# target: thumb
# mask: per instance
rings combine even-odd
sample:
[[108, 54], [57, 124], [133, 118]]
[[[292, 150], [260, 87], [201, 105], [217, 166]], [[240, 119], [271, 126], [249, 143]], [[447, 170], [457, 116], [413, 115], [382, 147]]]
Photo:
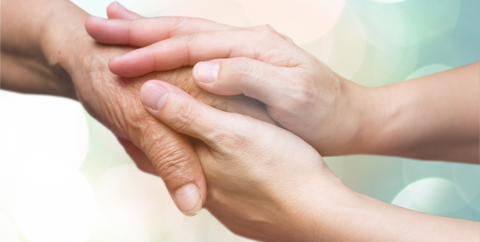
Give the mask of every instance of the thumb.
[[[220, 59], [204, 62], [200, 62], [195, 65], [192, 73], [195, 81], [199, 87], [209, 92], [220, 95], [237, 95], [241, 94], [258, 100], [269, 106], [274, 107], [278, 106], [282, 107], [288, 104], [290, 97], [297, 92], [291, 89], [297, 88], [294, 84], [296, 78], [292, 75], [292, 71], [288, 68], [276, 66], [253, 59], [242, 57], [236, 58]], [[280, 106], [279, 102], [285, 103]]]
[[143, 171], [143, 172], [158, 176], [157, 172], [155, 168], [152, 163], [141, 149], [137, 147], [134, 143], [127, 139], [122, 137], [117, 136], [117, 139], [121, 145], [122, 145], [126, 152], [134, 162], [139, 170]]
[[177, 87], [168, 83], [160, 81], [149, 81], [142, 86], [141, 93], [142, 100], [148, 111], [161, 121], [176, 131], [198, 139], [204, 142], [214, 150], [220, 149], [219, 145], [225, 141], [226, 136], [234, 136], [239, 133], [243, 133], [243, 137], [246, 137], [245, 126], [249, 122], [242, 122], [242, 126], [238, 127], [234, 127], [239, 119], [236, 115], [243, 117], [243, 115], [228, 113], [216, 109], [198, 101]]
[[141, 16], [131, 11], [130, 11], [122, 5], [116, 1], [109, 4], [109, 6], [107, 8], [107, 15], [109, 19], [135, 19], [142, 18]]

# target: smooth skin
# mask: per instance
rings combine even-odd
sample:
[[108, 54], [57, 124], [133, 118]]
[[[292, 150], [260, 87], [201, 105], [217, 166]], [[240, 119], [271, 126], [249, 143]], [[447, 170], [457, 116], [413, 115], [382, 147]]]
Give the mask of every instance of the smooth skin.
[[207, 181], [208, 193], [205, 207], [228, 228], [236, 234], [261, 241], [420, 241], [478, 241], [480, 237], [480, 223], [471, 221], [435, 216], [409, 210], [374, 199], [350, 190], [332, 173], [316, 150], [299, 137], [277, 126], [244, 115], [224, 112], [199, 102], [177, 87], [162, 81], [153, 80], [143, 84], [141, 97], [146, 108], [150, 113], [173, 129], [196, 139], [193, 143], [203, 167]]
[[[312, 167], [302, 172], [297, 170], [297, 163], [309, 168], [304, 156], [312, 153], [311, 149], [298, 147], [296, 143], [303, 141], [296, 138], [276, 134], [286, 132], [279, 128], [241, 115], [229, 114], [202, 106], [179, 90], [161, 81], [151, 81], [142, 86], [142, 98], [147, 110], [172, 128], [204, 142], [194, 144], [207, 177], [208, 191], [215, 191], [207, 196], [206, 208], [236, 234], [265, 241], [478, 241], [480, 237], [480, 223], [424, 214], [393, 206], [354, 192], [347, 188], [325, 168], [318, 170]], [[149, 57], [142, 50], [111, 60], [109, 65], [112, 71], [125, 60], [125, 69], [119, 68], [117, 74], [134, 75], [137, 61], [141, 63], [141, 72], [177, 66], [171, 58], [162, 63], [164, 56], [172, 56], [176, 53], [187, 58], [177, 59], [178, 63], [195, 65], [193, 76], [197, 84], [206, 90], [225, 95], [241, 93], [265, 102], [272, 117], [283, 126], [282, 120], [271, 113], [273, 108], [285, 113], [284, 118], [294, 114], [301, 123], [302, 117], [298, 110], [303, 111], [301, 105], [292, 110], [282, 100], [297, 96], [297, 85], [307, 82], [303, 79], [291, 84], [287, 71], [279, 75], [274, 71], [283, 71], [279, 68], [247, 58], [216, 59], [208, 63], [195, 61], [203, 60], [197, 55], [208, 55], [222, 48], [216, 40], [231, 44], [236, 33], [228, 30], [223, 34], [218, 31], [197, 37], [186, 36], [178, 46], [171, 42], [156, 52], [163, 41], [146, 48], [150, 53]], [[387, 87], [401, 97], [390, 94], [389, 98], [400, 100], [420, 88], [419, 94], [412, 93], [413, 96], [427, 97], [423, 101], [434, 100], [432, 96], [422, 92], [423, 88], [441, 85], [437, 93], [458, 98], [466, 96], [461, 102], [464, 106], [454, 106], [467, 120], [459, 125], [452, 125], [459, 131], [469, 131], [459, 134], [469, 143], [478, 144], [478, 134], [471, 135], [471, 131], [477, 129], [478, 115], [478, 94], [466, 91], [479, 85], [472, 80], [478, 79], [478, 62], [455, 70], [409, 81], [407, 85]], [[140, 40], [140, 32], [136, 32], [134, 26], [148, 33], [148, 28], [156, 27], [144, 39], [154, 39], [155, 35], [168, 29], [168, 18], [158, 18], [156, 26], [152, 20], [140, 19], [128, 23], [129, 31], [125, 31], [125, 21], [101, 21], [91, 33], [95, 38], [95, 32], [107, 25], [110, 32], [105, 32], [100, 41], [107, 41], [113, 35], [112, 44], [126, 44], [130, 41]], [[252, 31], [247, 39], [259, 44], [266, 39], [254, 39], [258, 32], [263, 33], [269, 26], [245, 30]], [[184, 39], [212, 41], [215, 48], [204, 43], [197, 48]], [[259, 57], [262, 53], [250, 53], [255, 47], [243, 42], [240, 46], [249, 54]], [[186, 19], [183, 26], [198, 26], [206, 20]], [[283, 169], [302, 175], [290, 181], [293, 174], [284, 176]], [[463, 78], [461, 83], [451, 84], [452, 77]], [[278, 34], [278, 40], [292, 43], [288, 38]], [[465, 155], [460, 161], [471, 162], [471, 156]], [[231, 46], [229, 54], [234, 53], [239, 46]], [[324, 164], [312, 155], [311, 162]], [[295, 147], [295, 155], [290, 156], [290, 146]], [[305, 111], [306, 119], [316, 115]], [[216, 168], [224, 162], [229, 162], [227, 167]], [[277, 181], [274, 174], [281, 174], [283, 178]], [[220, 54], [211, 58], [226, 58]], [[153, 58], [155, 63], [149, 63], [147, 58]], [[427, 111], [426, 118], [433, 119]], [[282, 61], [280, 56], [271, 58]], [[399, 103], [398, 107], [410, 107]], [[315, 170], [311, 178], [309, 170]], [[474, 114], [469, 116], [464, 109]], [[268, 208], [277, 208], [273, 213]], [[452, 101], [446, 101], [450, 108]], [[276, 162], [269, 162], [273, 156]], [[416, 124], [418, 121], [404, 124]], [[282, 183], [287, 177], [287, 184]], [[239, 193], [246, 196], [237, 197]], [[222, 212], [216, 212], [220, 207]], [[248, 68], [242, 67], [246, 63]], [[413, 103], [418, 104], [414, 98]]]
[[[2, 0], [1, 17], [2, 22], [1, 35], [1, 88], [5, 90], [62, 96], [77, 100], [82, 103], [88, 112], [113, 132], [140, 169], [153, 174], [158, 174], [164, 181], [173, 199], [182, 212], [188, 215], [194, 215], [203, 207], [206, 197], [206, 183], [201, 165], [190, 141], [186, 136], [175, 131], [162, 123], [145, 110], [140, 99], [140, 87], [149, 79], [161, 79], [178, 86], [199, 100], [218, 109], [244, 114], [273, 123], [261, 102], [242, 96], [231, 97], [214, 95], [199, 88], [191, 77], [191, 67], [180, 68], [172, 71], [156, 72], [134, 78], [123, 78], [111, 73], [107, 65], [110, 58], [133, 51], [133, 47], [101, 45], [90, 37], [85, 29], [85, 22], [90, 15], [67, 0]], [[107, 10], [109, 18], [134, 18], [140, 16], [127, 13], [114, 4]]]
[[[199, 154], [208, 181], [209, 193], [206, 207], [233, 231], [254, 238], [271, 241], [387, 241], [395, 240], [404, 241], [450, 241], [455, 240], [466, 241], [478, 239], [478, 235], [473, 232], [479, 225], [474, 222], [433, 216], [411, 211], [378, 201], [353, 192], [341, 184], [331, 173], [316, 152], [300, 139], [282, 129], [258, 120], [268, 120], [261, 109], [257, 109], [258, 102], [251, 103], [242, 97], [224, 99], [204, 92], [192, 85], [191, 73], [185, 69], [163, 73], [155, 73], [132, 79], [123, 79], [109, 73], [106, 64], [108, 58], [128, 52], [131, 48], [108, 47], [95, 44], [77, 25], [80, 19], [86, 20], [85, 13], [67, 1], [37, 1], [4, 2], [2, 10], [2, 67], [4, 63], [4, 54], [9, 56], [8, 63], [23, 70], [12, 75], [13, 68], [2, 68], [2, 84], [11, 90], [59, 95], [80, 99], [93, 115], [98, 112], [97, 117], [113, 130], [119, 127], [136, 128], [126, 133], [132, 135], [128, 140], [143, 140], [160, 143], [162, 149], [169, 141], [182, 148], [181, 139], [175, 143], [175, 135], [171, 140], [163, 141], [170, 135], [183, 133], [195, 137], [192, 149]], [[140, 88], [147, 79], [161, 79], [168, 82], [150, 81], [142, 89], [142, 98], [145, 104], [149, 103], [147, 93], [163, 93], [157, 89], [152, 92], [148, 86], [159, 85], [168, 93], [161, 109], [146, 108], [141, 104], [139, 96]], [[231, 112], [237, 112], [254, 109], [260, 111], [245, 114], [254, 118], [217, 111], [209, 105]], [[242, 147], [252, 150], [253, 159], [246, 160], [244, 154], [238, 155]], [[155, 140], [155, 130], [166, 130], [165, 126], [176, 132], [168, 133]], [[206, 106], [167, 82], [178, 85], [190, 95], [202, 101]], [[53, 78], [46, 78], [34, 71], [26, 71], [37, 68]], [[278, 135], [274, 144], [284, 149], [274, 149], [270, 135]], [[214, 144], [210, 138], [216, 135], [224, 142]], [[195, 127], [199, 130], [216, 130], [217, 133], [197, 133]], [[297, 148], [294, 154], [285, 145], [288, 140], [288, 145]], [[184, 117], [184, 125], [178, 126], [179, 117]], [[147, 156], [153, 152], [166, 151], [146, 149]], [[167, 188], [172, 189], [167, 180], [176, 178], [166, 176]], [[23, 13], [15, 9], [30, 9], [29, 13]], [[226, 140], [238, 141], [228, 146]], [[236, 127], [241, 132], [233, 132], [232, 127]], [[151, 119], [164, 121], [167, 126]], [[281, 182], [288, 179], [291, 186]], [[208, 123], [218, 119], [223, 122]], [[222, 132], [218, 127], [232, 132]], [[22, 73], [34, 73], [23, 77]], [[305, 181], [302, 186], [296, 180]], [[261, 213], [251, 213], [247, 211], [261, 211]], [[258, 131], [252, 136], [251, 129]], [[271, 157], [280, 157], [272, 162]], [[163, 160], [152, 160], [155, 164]], [[273, 155], [269, 150], [279, 152]], [[245, 106], [236, 103], [246, 102]], [[252, 142], [256, 147], [247, 145]], [[248, 196], [240, 198], [238, 194]], [[267, 207], [275, 210], [267, 211]], [[313, 182], [308, 182], [306, 176]]]
[[234, 28], [201, 19], [187, 18], [175, 25], [170, 17], [142, 18], [132, 20], [117, 20], [87, 21], [87, 28], [92, 37], [102, 43], [144, 47], [110, 60], [109, 69], [118, 76], [133, 77], [155, 71], [162, 71], [185, 66], [194, 66], [193, 76], [198, 86], [212, 93], [220, 95], [245, 95], [264, 102], [270, 116], [283, 127], [304, 139], [323, 155], [368, 154], [408, 157], [417, 159], [451, 161], [478, 164], [480, 159], [479, 126], [479, 92], [480, 66], [479, 62], [451, 70], [395, 84], [374, 88], [363, 87], [336, 74], [317, 59], [294, 44], [291, 39], [278, 33], [268, 25], [251, 28]]

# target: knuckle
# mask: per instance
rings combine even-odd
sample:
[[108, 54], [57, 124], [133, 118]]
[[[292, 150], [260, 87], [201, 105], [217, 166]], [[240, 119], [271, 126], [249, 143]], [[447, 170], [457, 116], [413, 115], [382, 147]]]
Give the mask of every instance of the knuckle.
[[251, 138], [250, 129], [246, 128], [250, 124], [245, 116], [237, 114], [233, 114], [236, 116], [235, 119], [236, 121], [234, 126], [227, 131], [223, 130], [215, 133], [212, 138], [217, 141], [220, 146], [226, 148], [229, 153], [233, 152], [240, 152], [245, 149], [250, 145]]
[[186, 171], [191, 170], [192, 162], [191, 164], [192, 158], [184, 150], [175, 145], [166, 145], [156, 152], [153, 159], [153, 165], [158, 173], [164, 180], [167, 183], [184, 176]]
[[150, 173], [154, 172], [160, 176], [169, 188], [174, 182], [178, 182], [178, 179], [188, 179], [188, 171], [192, 170], [196, 160], [193, 152], [189, 152], [190, 150], [185, 146], [184, 139], [175, 134], [165, 126], [161, 129], [155, 128], [147, 128], [143, 130], [143, 136], [140, 137], [142, 142], [140, 146], [143, 150], [151, 162], [151, 166], [147, 164], [141, 167], [137, 164], [140, 170]]
[[267, 33], [277, 33], [277, 32], [273, 27], [268, 24], [266, 24], [264, 25], [256, 26], [254, 29], [257, 31]]
[[238, 80], [248, 80], [252, 73], [254, 68], [248, 60], [248, 59], [244, 57], [242, 57], [235, 59], [231, 64], [231, 70], [236, 70], [233, 72], [233, 79]]
[[170, 28], [168, 28], [168, 38], [171, 38], [174, 34], [176, 32], [184, 27], [186, 26], [184, 25], [188, 25], [188, 17], [180, 16], [172, 16], [170, 17], [166, 17], [166, 20], [169, 27], [170, 25]]
[[184, 102], [185, 103], [177, 103], [173, 105], [176, 115], [173, 116], [172, 125], [175, 125], [176, 129], [180, 131], [187, 129], [198, 117], [198, 115], [194, 108], [192, 104]]
[[198, 61], [198, 57], [197, 59], [193, 58], [194, 56], [190, 53], [195, 53], [195, 49], [194, 47], [199, 45], [202, 43], [206, 42], [207, 35], [203, 34], [193, 33], [189, 34], [182, 35], [178, 37], [181, 41], [183, 45], [184, 53], [184, 60], [183, 66], [193, 65], [197, 63]]
[[301, 112], [303, 110], [308, 110], [314, 103], [315, 97], [314, 88], [305, 81], [302, 77], [294, 76], [292, 79], [294, 80], [291, 86], [292, 90], [289, 91], [290, 95], [283, 99], [283, 107], [289, 110], [296, 110]]

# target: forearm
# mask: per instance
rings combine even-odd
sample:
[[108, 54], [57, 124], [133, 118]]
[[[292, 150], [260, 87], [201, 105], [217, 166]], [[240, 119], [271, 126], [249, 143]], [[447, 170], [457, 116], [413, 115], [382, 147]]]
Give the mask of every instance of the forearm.
[[399, 156], [430, 160], [438, 160], [455, 161], [471, 163], [479, 163], [479, 63], [474, 63], [463, 67], [399, 83], [378, 88], [370, 88], [367, 93], [364, 116], [365, 124], [361, 137], [364, 153]]
[[297, 206], [295, 213], [289, 221], [295, 228], [290, 233], [299, 236], [293, 240], [300, 241], [366, 241], [370, 242], [377, 241], [406, 241], [410, 242], [421, 241], [478, 241], [480, 237], [480, 223], [472, 221], [436, 216], [410, 210], [380, 201], [370, 197], [355, 192], [343, 186], [338, 186], [335, 190], [331, 190], [331, 194], [322, 194], [314, 195], [310, 193], [303, 197], [302, 206]]
[[356, 193], [350, 195], [350, 199], [346, 202], [340, 205], [337, 215], [331, 225], [337, 225], [330, 228], [334, 231], [338, 241], [435, 241], [478, 241], [480, 238], [480, 223], [471, 221], [442, 217], [418, 212], [406, 209], [374, 199], [364, 195]]
[[57, 95], [75, 98], [75, 92], [70, 77], [60, 64], [53, 61], [58, 54], [69, 51], [72, 47], [66, 45], [66, 38], [71, 35], [71, 23], [75, 21], [77, 30], [82, 28], [84, 19], [80, 20], [78, 15], [87, 14], [69, 1], [63, 0], [27, 0], [17, 1], [7, 0], [2, 2], [2, 37], [1, 41], [2, 67], [2, 88], [14, 91]]

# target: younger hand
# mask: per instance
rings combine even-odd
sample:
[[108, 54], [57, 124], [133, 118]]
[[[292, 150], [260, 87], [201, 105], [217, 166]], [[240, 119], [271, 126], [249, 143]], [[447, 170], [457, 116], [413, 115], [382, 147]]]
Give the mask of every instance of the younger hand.
[[92, 37], [101, 42], [111, 44], [124, 44], [142, 47], [127, 54], [110, 60], [109, 67], [112, 72], [120, 76], [127, 77], [139, 76], [154, 71], [168, 70], [184, 66], [194, 65], [193, 77], [198, 86], [212, 93], [222, 95], [234, 95], [243, 94], [265, 103], [270, 116], [283, 127], [301, 137], [324, 155], [336, 155], [356, 153], [366, 153], [367, 148], [362, 146], [367, 127], [361, 125], [372, 119], [364, 110], [371, 105], [365, 100], [371, 100], [374, 93], [367, 89], [348, 81], [335, 73], [317, 59], [294, 44], [291, 39], [280, 34], [267, 25], [251, 28], [238, 28], [222, 25], [202, 19], [185, 18], [180, 21], [173, 17], [162, 17], [157, 19], [110, 20], [102, 22], [90, 28]]
[[316, 222], [328, 220], [321, 213], [334, 210], [333, 198], [346, 189], [328, 168], [321, 157], [314, 149], [301, 139], [287, 131], [276, 126], [244, 115], [229, 113], [213, 108], [196, 100], [176, 86], [160, 81], [149, 81], [142, 86], [141, 93], [142, 101], [149, 112], [174, 130], [194, 138], [193, 144], [200, 160], [207, 180], [207, 200], [204, 206], [226, 226], [236, 234], [263, 241], [319, 241], [323, 228]]

